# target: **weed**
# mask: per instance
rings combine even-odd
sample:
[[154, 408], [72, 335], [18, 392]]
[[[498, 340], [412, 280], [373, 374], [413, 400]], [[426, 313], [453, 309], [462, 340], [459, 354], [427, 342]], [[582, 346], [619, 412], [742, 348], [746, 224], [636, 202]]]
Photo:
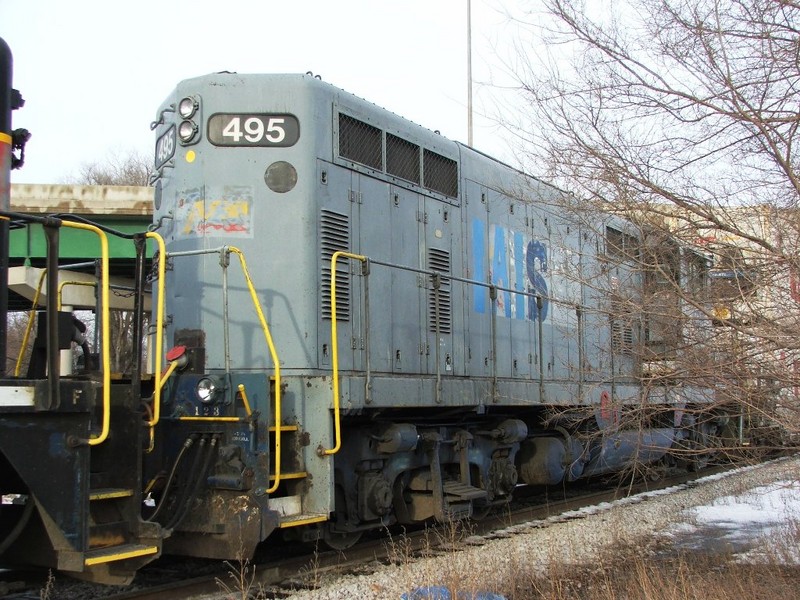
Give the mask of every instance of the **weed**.
[[227, 574], [231, 584], [227, 583], [221, 579], [217, 577], [216, 582], [221, 591], [226, 595], [226, 600], [235, 600], [238, 598], [242, 600], [251, 600], [253, 591], [255, 576], [255, 569], [251, 567], [249, 560], [240, 558], [233, 562], [224, 561], [228, 571]]
[[39, 594], [40, 600], [50, 600], [54, 590], [55, 580], [52, 570], [48, 570], [48, 576], [43, 588], [41, 589]]

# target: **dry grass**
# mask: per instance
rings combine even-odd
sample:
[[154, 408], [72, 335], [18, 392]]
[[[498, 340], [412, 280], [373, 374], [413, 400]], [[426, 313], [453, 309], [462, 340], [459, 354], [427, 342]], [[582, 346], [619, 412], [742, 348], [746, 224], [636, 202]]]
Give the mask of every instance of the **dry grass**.
[[41, 600], [51, 600], [54, 589], [55, 581], [55, 577], [52, 570], [48, 570], [47, 579], [44, 586], [40, 591], [39, 595]]
[[227, 581], [217, 577], [216, 583], [220, 590], [224, 595], [225, 600], [249, 600], [253, 598], [264, 598], [262, 591], [257, 589], [255, 585], [255, 569], [247, 559], [240, 558], [235, 561], [224, 561], [227, 568]]
[[694, 554], [683, 554], [671, 557], [644, 557], [635, 553], [629, 557], [621, 553], [613, 561], [593, 566], [554, 564], [543, 574], [520, 578], [507, 593], [509, 599], [574, 600], [727, 600], [731, 598], [746, 598], [753, 600], [795, 597], [800, 585], [800, 567], [777, 564], [745, 565], [736, 564], [729, 556], [706, 556]]
[[646, 549], [629, 541], [613, 545], [598, 556], [592, 565], [553, 561], [544, 572], [534, 573], [523, 569], [505, 592], [508, 599], [565, 600], [726, 600], [732, 598], [755, 600], [796, 597], [800, 584], [800, 522], [792, 520], [760, 545], [767, 550], [751, 556], [744, 563], [741, 556], [698, 552], [676, 552], [662, 541], [661, 546]]
[[[745, 565], [737, 555], [676, 551], [666, 542], [652, 543], [626, 539], [624, 534], [612, 536], [612, 542], [596, 554], [591, 564], [574, 559], [580, 554], [568, 538], [561, 539], [558, 548], [550, 548], [550, 562], [545, 566], [532, 564], [525, 555], [509, 556], [504, 569], [491, 579], [478, 565], [463, 561], [458, 549], [465, 533], [457, 523], [444, 526], [434, 535], [438, 542], [444, 541], [450, 558], [444, 563], [438, 561], [436, 572], [417, 573], [409, 579], [408, 590], [433, 585], [447, 588], [452, 598], [483, 592], [499, 594], [510, 600], [726, 600], [732, 598], [759, 600], [796, 597], [800, 584], [800, 521], [790, 521], [785, 527], [759, 546], [768, 550], [749, 556]], [[395, 564], [411, 565], [413, 559], [398, 556]], [[615, 532], [623, 530], [611, 519], [605, 524]], [[437, 545], [437, 554], [442, 555], [442, 545]], [[401, 555], [402, 541], [395, 546]]]

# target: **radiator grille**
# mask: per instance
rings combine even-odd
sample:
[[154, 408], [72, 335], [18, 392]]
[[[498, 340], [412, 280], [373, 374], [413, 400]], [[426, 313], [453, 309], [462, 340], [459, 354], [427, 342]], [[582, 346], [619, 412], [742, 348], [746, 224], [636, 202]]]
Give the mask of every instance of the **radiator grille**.
[[378, 170], [383, 170], [382, 147], [382, 131], [378, 128], [339, 112], [339, 156]]
[[433, 151], [348, 115], [340, 112], [338, 116], [339, 132], [338, 147], [338, 157], [369, 167], [383, 174], [393, 176], [428, 189], [450, 198], [457, 199], [459, 194], [458, 167], [457, 161]]
[[391, 134], [387, 134], [386, 142], [387, 148], [386, 152], [387, 168], [388, 173], [417, 184], [420, 184], [420, 147], [417, 145]]
[[[450, 253], [444, 250], [431, 248], [428, 255], [428, 269], [442, 274], [440, 287], [438, 293], [438, 300], [439, 334], [451, 334], [452, 320], [451, 291], [451, 280], [445, 276], [450, 274]], [[429, 329], [432, 333], [437, 331], [436, 322], [437, 310], [436, 293], [431, 284], [429, 291]]]
[[429, 150], [425, 149], [423, 159], [424, 186], [428, 188], [454, 198], [458, 196], [458, 169], [456, 161], [445, 157]]
[[[329, 321], [332, 317], [331, 280], [331, 259], [336, 251], [349, 251], [350, 245], [350, 232], [348, 215], [322, 209], [320, 219], [320, 242], [322, 261], [322, 271], [321, 275], [322, 287], [322, 316]], [[350, 295], [350, 270], [349, 261], [340, 259], [337, 264], [336, 281], [337, 320], [349, 321], [351, 312]]]

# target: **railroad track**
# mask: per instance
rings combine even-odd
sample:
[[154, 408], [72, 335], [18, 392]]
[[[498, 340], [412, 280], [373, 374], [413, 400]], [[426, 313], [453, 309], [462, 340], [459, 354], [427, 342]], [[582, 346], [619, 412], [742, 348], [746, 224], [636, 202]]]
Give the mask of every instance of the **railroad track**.
[[[269, 598], [284, 598], [300, 590], [313, 589], [320, 579], [369, 572], [381, 564], [430, 556], [443, 552], [456, 552], [459, 546], [478, 545], [495, 538], [514, 535], [514, 528], [522, 524], [534, 522], [538, 528], [568, 519], [583, 518], [578, 509], [672, 486], [690, 485], [694, 479], [731, 469], [726, 466], [706, 469], [699, 473], [685, 473], [664, 478], [657, 481], [619, 482], [601, 489], [595, 484], [588, 486], [573, 485], [563, 490], [533, 493], [521, 487], [512, 505], [505, 510], [469, 523], [407, 531], [393, 528], [388, 534], [364, 541], [345, 551], [306, 551], [287, 559], [283, 544], [279, 556], [269, 556], [269, 552], [250, 563], [199, 561], [192, 559], [164, 558], [143, 569], [131, 588], [115, 588], [85, 584], [64, 578], [57, 579], [57, 593], [48, 597], [69, 600], [172, 600], [221, 593], [225, 584], [239, 598], [243, 587], [264, 591]], [[0, 596], [5, 600], [40, 600], [47, 580], [40, 575], [40, 579], [22, 591], [16, 591], [12, 584], [0, 582]], [[646, 493], [639, 501], [647, 501]]]

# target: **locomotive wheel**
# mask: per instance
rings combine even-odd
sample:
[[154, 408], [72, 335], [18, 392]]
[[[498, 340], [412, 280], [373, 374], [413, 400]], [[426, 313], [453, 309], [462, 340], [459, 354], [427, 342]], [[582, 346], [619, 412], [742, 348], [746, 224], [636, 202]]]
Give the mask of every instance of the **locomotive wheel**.
[[[322, 532], [322, 540], [325, 545], [334, 550], [341, 551], [349, 548], [356, 544], [361, 538], [363, 531], [345, 531], [347, 528], [347, 502], [344, 490], [339, 484], [335, 488], [335, 502], [336, 510], [333, 521], [324, 526]], [[338, 525], [340, 529], [335, 529]]]
[[322, 536], [322, 542], [331, 549], [339, 551], [345, 550], [356, 544], [360, 539], [363, 533], [362, 531], [348, 532], [347, 533], [335, 531], [332, 529], [332, 525], [324, 528]]

